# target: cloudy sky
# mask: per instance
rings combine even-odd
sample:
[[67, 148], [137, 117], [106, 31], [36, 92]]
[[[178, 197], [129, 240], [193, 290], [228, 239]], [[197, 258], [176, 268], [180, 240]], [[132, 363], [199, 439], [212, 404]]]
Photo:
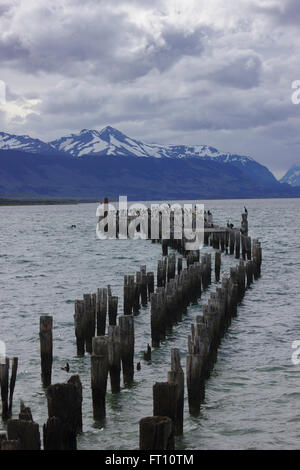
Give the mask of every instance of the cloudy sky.
[[111, 125], [133, 137], [149, 142], [196, 144], [208, 144], [223, 150], [252, 156], [270, 168], [279, 177], [293, 164], [300, 163], [300, 106], [292, 103], [292, 82], [300, 78], [299, 30], [300, 0], [56, 0], [0, 0], [0, 79], [7, 84], [7, 104], [0, 107], [0, 129], [7, 132], [27, 134], [47, 141], [86, 128], [100, 129], [107, 125]]

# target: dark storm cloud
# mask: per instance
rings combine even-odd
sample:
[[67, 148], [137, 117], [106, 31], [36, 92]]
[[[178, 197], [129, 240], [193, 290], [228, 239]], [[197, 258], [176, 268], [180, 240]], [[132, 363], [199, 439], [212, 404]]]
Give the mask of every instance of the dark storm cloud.
[[212, 78], [217, 82], [222, 85], [238, 88], [245, 89], [256, 87], [259, 85], [261, 73], [261, 69], [262, 65], [261, 61], [258, 57], [254, 56], [248, 56], [239, 58], [228, 64], [213, 74], [212, 73]]
[[17, 35], [11, 34], [3, 38], [0, 38], [0, 59], [2, 63], [7, 61], [9, 62], [14, 60], [19, 59], [27, 58], [29, 54], [29, 50], [23, 46], [20, 38]]
[[[27, 133], [46, 140], [85, 128], [100, 128], [110, 123], [137, 138], [160, 142], [205, 143], [230, 149], [239, 147], [241, 153], [249, 153], [248, 148], [264, 158], [265, 151], [271, 152], [275, 168], [280, 150], [288, 140], [297, 142], [297, 123], [300, 116], [300, 107], [291, 104], [291, 81], [300, 78], [297, 56], [297, 39], [294, 26], [300, 18], [298, 2], [291, 0], [281, 3], [282, 7], [263, 8], [259, 0], [225, 0], [196, 1], [158, 0], [150, 2], [142, 0], [62, 0], [58, 2], [26, 0], [14, 0], [0, 5], [0, 41], [1, 79], [8, 83], [8, 101], [14, 104], [7, 112], [6, 127], [2, 116], [2, 128], [17, 133]], [[257, 135], [260, 139], [255, 150]]]
[[277, 6], [273, 6], [265, 7], [260, 5], [255, 7], [255, 11], [265, 14], [270, 17], [274, 19], [278, 23], [282, 25], [287, 24], [299, 26], [300, 16], [300, 5], [299, 0], [282, 0]]

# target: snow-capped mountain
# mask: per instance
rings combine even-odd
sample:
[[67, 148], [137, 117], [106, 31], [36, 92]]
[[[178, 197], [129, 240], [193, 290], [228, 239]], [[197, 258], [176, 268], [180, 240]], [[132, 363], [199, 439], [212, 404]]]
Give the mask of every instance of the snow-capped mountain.
[[138, 140], [130, 138], [118, 130], [108, 126], [100, 131], [84, 129], [79, 134], [73, 134], [48, 143], [58, 151], [67, 153], [75, 157], [83, 157], [89, 155], [93, 155], [119, 157], [141, 157], [162, 159], [166, 158], [171, 159], [189, 159], [194, 158], [204, 160], [217, 161], [223, 163], [227, 163], [239, 168], [255, 180], [265, 184], [272, 184], [277, 180], [267, 168], [248, 156], [243, 156], [226, 152], [222, 152], [213, 147], [205, 145], [196, 145], [192, 146], [184, 145], [161, 145], [154, 143], [144, 143]]
[[292, 166], [287, 172], [281, 179], [280, 182], [282, 183], [286, 183], [292, 186], [300, 186], [300, 166]]
[[108, 125], [100, 131], [84, 129], [79, 133], [70, 135], [48, 143], [60, 152], [65, 152], [77, 157], [81, 157], [85, 155], [132, 156], [140, 157], [171, 158], [187, 158], [196, 157], [217, 159], [226, 162], [239, 161], [245, 163], [248, 161], [254, 161], [251, 157], [235, 155], [217, 150], [216, 148], [205, 145], [197, 145], [193, 146], [181, 145], [161, 145], [154, 143], [145, 143], [129, 137]]
[[245, 173], [256, 182], [263, 184], [272, 184], [277, 180], [267, 168], [248, 156], [239, 155], [226, 152], [222, 152], [213, 147], [205, 145], [161, 145], [154, 143], [146, 143], [129, 137], [111, 126], [107, 126], [100, 131], [94, 130], [84, 129], [78, 133], [74, 133], [60, 138], [47, 143], [37, 139], [33, 139], [28, 136], [22, 136], [12, 135], [5, 133], [0, 133], [0, 150], [18, 150], [23, 152], [47, 155], [59, 154], [75, 157], [99, 156], [118, 157], [124, 157], [166, 159], [178, 159], [182, 160], [189, 159], [205, 160], [218, 162], [232, 165], [238, 168]]
[[27, 135], [14, 135], [2, 132], [0, 132], [0, 150], [17, 150], [30, 153], [46, 154], [50, 154], [57, 153], [55, 149], [49, 144], [42, 141], [38, 139], [34, 139]]

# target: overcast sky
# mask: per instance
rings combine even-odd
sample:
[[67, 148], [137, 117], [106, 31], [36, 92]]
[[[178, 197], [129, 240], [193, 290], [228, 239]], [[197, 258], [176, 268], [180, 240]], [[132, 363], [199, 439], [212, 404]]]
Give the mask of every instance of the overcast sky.
[[300, 163], [300, 105], [291, 104], [292, 82], [300, 78], [299, 42], [300, 0], [62, 0], [0, 0], [0, 79], [7, 83], [7, 104], [0, 107], [0, 130], [49, 140], [86, 128], [100, 129], [109, 124], [133, 137], [149, 142], [195, 144], [209, 144], [222, 150], [252, 156], [270, 168], [279, 177], [293, 164]]

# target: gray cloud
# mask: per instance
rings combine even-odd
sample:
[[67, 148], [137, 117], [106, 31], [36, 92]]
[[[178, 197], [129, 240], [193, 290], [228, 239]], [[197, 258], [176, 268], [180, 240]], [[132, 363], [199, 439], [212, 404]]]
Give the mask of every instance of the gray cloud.
[[[297, 38], [294, 26], [299, 15], [299, 8], [294, 0], [285, 1], [285, 8], [262, 8], [259, 1], [246, 0], [237, 4], [236, 0], [228, 0], [220, 5], [219, 0], [207, 2], [192, 0], [186, 3], [157, 0], [151, 3], [143, 0], [86, 1], [70, 0], [36, 2], [32, 0], [15, 0], [0, 6], [0, 40], [1, 78], [8, 84], [8, 101], [13, 104], [5, 116], [4, 110], [0, 115], [1, 129], [17, 133], [27, 133], [45, 140], [85, 128], [99, 128], [111, 124], [135, 138], [165, 143], [206, 143], [223, 149], [252, 155], [275, 170], [283, 168], [282, 155], [285, 151], [284, 165], [288, 166], [300, 152], [298, 125], [300, 118], [300, 107], [291, 103], [291, 81], [300, 79], [297, 55]], [[17, 106], [33, 111], [23, 114], [14, 112]]]
[[228, 64], [213, 74], [212, 75], [212, 79], [213, 79], [220, 84], [227, 86], [239, 88], [246, 89], [259, 86], [259, 84], [261, 73], [261, 68], [262, 66], [261, 61], [258, 57], [253, 55], [248, 56], [239, 58]]
[[262, 13], [270, 17], [275, 20], [281, 25], [288, 24], [292, 25], [299, 26], [300, 16], [300, 6], [298, 0], [283, 0], [276, 6], [267, 6], [269, 7], [259, 5], [255, 7], [255, 11]]

